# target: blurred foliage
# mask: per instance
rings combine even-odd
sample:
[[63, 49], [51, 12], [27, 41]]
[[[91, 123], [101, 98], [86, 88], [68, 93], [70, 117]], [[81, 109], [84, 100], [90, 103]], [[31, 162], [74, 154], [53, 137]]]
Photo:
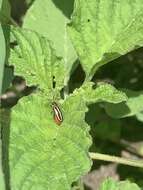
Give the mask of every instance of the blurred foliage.
[[111, 179], [106, 179], [108, 180], [105, 180], [102, 184], [100, 188], [100, 190], [117, 190], [121, 189], [128, 190], [134, 189], [132, 190], [140, 190], [140, 189], [136, 184], [132, 183], [128, 182], [130, 181], [125, 181], [117, 182]]

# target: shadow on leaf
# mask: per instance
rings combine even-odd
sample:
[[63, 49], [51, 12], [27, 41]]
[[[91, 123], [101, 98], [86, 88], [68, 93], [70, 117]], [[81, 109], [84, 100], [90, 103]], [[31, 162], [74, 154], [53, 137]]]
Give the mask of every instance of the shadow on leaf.
[[61, 1], [57, 0], [53, 0], [53, 1], [57, 8], [59, 8], [67, 18], [71, 18], [70, 17], [73, 11], [74, 0], [66, 1], [68, 0], [59, 0]]

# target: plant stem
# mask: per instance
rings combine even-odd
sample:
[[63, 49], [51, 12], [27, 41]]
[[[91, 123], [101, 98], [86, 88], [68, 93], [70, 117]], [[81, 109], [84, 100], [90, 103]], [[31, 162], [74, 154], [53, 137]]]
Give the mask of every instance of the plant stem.
[[91, 159], [106, 161], [113, 162], [126, 165], [137, 167], [143, 168], [143, 159], [142, 161], [140, 160], [135, 160], [123, 158], [115, 156], [108, 155], [99, 153], [94, 153], [90, 152], [89, 155]]

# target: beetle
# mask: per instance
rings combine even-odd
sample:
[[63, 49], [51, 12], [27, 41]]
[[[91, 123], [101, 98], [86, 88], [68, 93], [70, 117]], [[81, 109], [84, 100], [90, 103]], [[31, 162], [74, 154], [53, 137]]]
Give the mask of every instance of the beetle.
[[56, 102], [52, 102], [52, 107], [54, 114], [54, 120], [57, 125], [61, 125], [62, 121], [63, 123], [63, 118], [62, 113], [59, 107]]

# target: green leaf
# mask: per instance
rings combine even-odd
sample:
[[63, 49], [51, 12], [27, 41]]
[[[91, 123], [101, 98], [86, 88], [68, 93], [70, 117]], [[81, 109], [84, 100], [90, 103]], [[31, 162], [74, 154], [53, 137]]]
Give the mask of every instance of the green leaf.
[[11, 82], [13, 78], [13, 68], [9, 66], [5, 65], [4, 72], [3, 80], [3, 84], [2, 88], [3, 86], [2, 92], [4, 93], [10, 86]]
[[2, 7], [3, 0], [0, 0], [0, 10]]
[[70, 36], [84, 69], [89, 78], [93, 76], [95, 71], [102, 65], [138, 47], [143, 45], [143, 11], [142, 13], [143, 5], [140, 0], [125, 0], [127, 1], [121, 0], [116, 1], [114, 0], [107, 1], [103, 0], [96, 0], [92, 1], [92, 0], [87, 1], [83, 0], [75, 0], [74, 13], [73, 11], [72, 21], [68, 29]]
[[95, 86], [93, 82], [86, 82], [82, 87], [76, 90], [75, 89], [75, 94], [77, 94], [81, 96], [84, 100], [84, 101], [88, 103], [105, 102], [115, 103], [116, 104], [127, 100], [127, 97], [125, 93], [118, 90], [114, 87], [111, 85], [107, 83], [99, 83], [96, 85]]
[[123, 103], [116, 104], [116, 106], [113, 104], [106, 104], [104, 105], [105, 109], [108, 114], [109, 115], [114, 118], [120, 118], [125, 117], [132, 116], [137, 114], [143, 110], [143, 93], [142, 91], [138, 91], [124, 90], [126, 93], [128, 97], [128, 100], [125, 102], [121, 102]]
[[5, 41], [3, 32], [2, 27], [0, 24], [0, 43], [1, 41], [0, 46], [0, 53], [1, 51], [0, 60], [0, 95], [2, 91], [2, 85], [3, 77], [4, 67], [6, 52]]
[[44, 36], [49, 39], [52, 43], [57, 55], [61, 57], [63, 57], [66, 70], [65, 69], [66, 75], [66, 83], [68, 80], [70, 71], [71, 71], [73, 64], [77, 58], [77, 56], [70, 40], [67, 33], [66, 26], [69, 21], [70, 16], [72, 12], [73, 6], [73, 0], [68, 1], [66, 0], [59, 0], [61, 1], [53, 0], [36, 0], [32, 5], [26, 14], [24, 21], [23, 27], [26, 28], [33, 30]]
[[113, 180], [113, 179], [110, 178], [110, 179], [105, 180], [102, 184], [99, 190], [142, 190], [134, 183], [132, 183], [128, 181], [122, 181], [118, 182]]
[[[36, 95], [29, 97], [24, 98], [13, 110], [11, 118], [10, 151], [10, 160], [11, 182], [12, 190], [23, 188], [21, 189], [25, 190], [29, 189], [40, 190], [48, 190], [46, 189], [55, 190], [70, 190], [70, 186], [72, 182], [76, 180], [82, 175], [90, 169], [91, 163], [88, 157], [88, 149], [91, 143], [88, 132], [86, 123], [84, 122], [85, 106], [82, 102], [76, 100], [76, 98], [72, 98], [71, 97], [69, 101], [65, 101], [63, 105], [60, 106], [63, 113], [64, 120], [61, 126], [57, 126], [54, 121], [51, 112], [51, 108], [46, 98], [44, 98], [36, 94]], [[83, 109], [78, 110], [79, 106]]]
[[[93, 83], [88, 83], [79, 89], [74, 91], [60, 106], [61, 112], [62, 110], [64, 120], [61, 126], [57, 126], [54, 122], [49, 103], [46, 96], [39, 96], [38, 93], [32, 96], [23, 99], [13, 110], [11, 118], [10, 153], [10, 166], [12, 189], [18, 189], [21, 187], [26, 190], [31, 187], [34, 189], [58, 189], [64, 190], [70, 189], [70, 184], [90, 169], [91, 164], [88, 155], [88, 149], [91, 144], [90, 136], [88, 132], [89, 128], [84, 120], [86, 110], [87, 112], [86, 102], [91, 102], [94, 98], [94, 103], [105, 99], [103, 97], [108, 97], [104, 90], [106, 89], [116, 91], [115, 96], [115, 102], [117, 101], [117, 97], [120, 93], [108, 84], [101, 86], [94, 90], [92, 88]], [[109, 99], [109, 101], [114, 101], [114, 92]], [[126, 96], [122, 94], [122, 99], [125, 99]], [[102, 94], [100, 98], [99, 92]]]
[[143, 111], [140, 112], [136, 114], [136, 118], [140, 121], [143, 122]]
[[15, 74], [18, 75], [23, 76], [26, 78], [28, 85], [40, 85], [40, 89], [45, 91], [45, 93], [51, 93], [53, 96], [53, 79], [56, 83], [56, 87], [57, 91], [61, 89], [64, 85], [64, 76], [65, 70], [63, 60], [55, 55], [55, 52], [52, 47], [50, 42], [48, 40], [36, 33], [28, 30], [22, 30], [18, 28], [12, 28], [12, 34], [18, 42], [18, 46], [17, 46], [13, 49], [11, 49], [10, 63], [14, 65], [15, 67]]
[[119, 190], [118, 187], [118, 182], [115, 181], [109, 178], [110, 179], [105, 180], [101, 185], [100, 189], [98, 190]]
[[[4, 35], [1, 23], [0, 26], [0, 53], [1, 51], [0, 60], [0, 95], [2, 92], [2, 85], [3, 77], [4, 67], [5, 61], [6, 51], [6, 47]], [[0, 1], [0, 11], [1, 11], [3, 7], [2, 7], [4, 2], [1, 0]]]
[[53, 76], [55, 76], [56, 86], [56, 91], [59, 92], [63, 86], [64, 72], [64, 68], [62, 60], [57, 57], [49, 42], [44, 38], [34, 32], [13, 28], [12, 33], [17, 41], [18, 44], [15, 48], [11, 50], [11, 56], [10, 61], [15, 67], [15, 73], [25, 77], [29, 85], [37, 83], [39, 86], [39, 90], [33, 95], [23, 98], [13, 109], [11, 116], [10, 148], [9, 151], [10, 159], [11, 185], [13, 190], [21, 188], [25, 189], [44, 190], [50, 189], [51, 190], [70, 190], [71, 183], [90, 170], [91, 164], [88, 154], [88, 150], [91, 143], [91, 139], [89, 135], [89, 128], [84, 120], [87, 109], [85, 102], [78, 96], [70, 96], [65, 100], [58, 103], [64, 119], [60, 127], [55, 122], [53, 116], [53, 111], [51, 105], [53, 99], [52, 88]]
[[[2, 26], [0, 23], [0, 53], [1, 51], [0, 60], [0, 96], [2, 92], [3, 77], [4, 67], [6, 53], [6, 49], [5, 40], [3, 32]], [[2, 141], [0, 137], [0, 189], [3, 190], [5, 189], [5, 184], [3, 172], [2, 163]], [[1, 0], [0, 1], [0, 9], [1, 11], [3, 1]], [[0, 120], [0, 132], [2, 129], [2, 125]], [[0, 118], [1, 120], [1, 116]]]

